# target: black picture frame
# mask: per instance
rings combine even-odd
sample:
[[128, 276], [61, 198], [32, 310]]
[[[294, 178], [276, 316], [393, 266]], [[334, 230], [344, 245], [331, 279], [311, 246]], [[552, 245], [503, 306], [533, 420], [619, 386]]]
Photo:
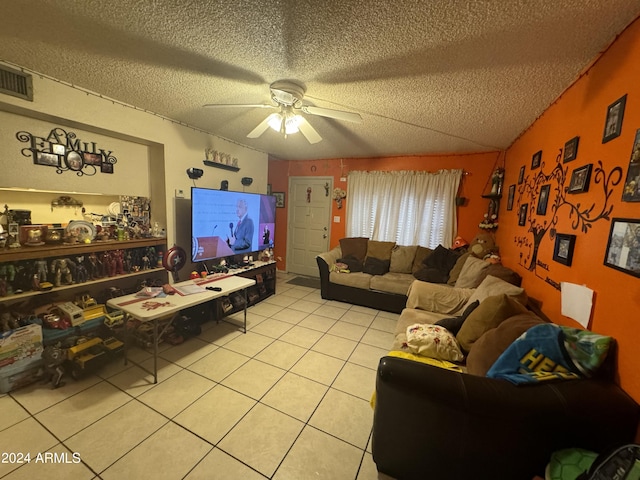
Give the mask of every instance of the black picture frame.
[[528, 203], [526, 204], [522, 204], [519, 209], [518, 220], [518, 225], [521, 226], [525, 226], [527, 219], [528, 205], [529, 207]]
[[550, 193], [551, 185], [547, 184], [540, 187], [540, 193], [537, 207], [536, 214], [542, 216], [546, 215], [547, 207]]
[[273, 192], [273, 196], [277, 197], [276, 198], [276, 207], [279, 208], [284, 208], [285, 206], [285, 193], [283, 192]]
[[553, 256], [553, 260], [567, 266], [571, 266], [575, 245], [576, 235], [570, 234], [565, 234], [557, 233], [555, 239], [555, 243]]
[[627, 96], [626, 94], [608, 106], [607, 111], [604, 128], [602, 143], [606, 143], [615, 138], [620, 137], [623, 120]]
[[627, 202], [640, 202], [640, 129], [637, 129], [632, 148], [630, 160], [624, 187], [623, 188], [622, 201]]
[[114, 165], [111, 163], [103, 163], [100, 165], [100, 169], [101, 173], [113, 174], [114, 172]]
[[507, 210], [510, 211], [513, 209], [513, 205], [516, 185], [512, 184], [511, 186], [510, 184], [508, 191]]
[[640, 219], [620, 218], [612, 218], [611, 224], [605, 256], [604, 265], [615, 269], [630, 275], [640, 278]]
[[574, 169], [572, 173], [570, 183], [568, 189], [568, 193], [572, 194], [579, 193], [583, 193], [588, 191], [589, 187], [591, 173], [593, 164], [588, 164], [581, 167]]
[[59, 167], [60, 165], [60, 156], [52, 153], [36, 152], [34, 156], [34, 164], [46, 166]]
[[531, 168], [532, 170], [535, 169], [539, 168], [541, 164], [542, 154], [542, 150], [537, 151], [532, 157]]
[[522, 165], [519, 172], [518, 182], [518, 185], [522, 184], [524, 181], [526, 166], [524, 165]]
[[564, 147], [563, 158], [563, 163], [566, 163], [576, 159], [578, 150], [579, 140], [580, 136], [576, 136], [566, 142]]

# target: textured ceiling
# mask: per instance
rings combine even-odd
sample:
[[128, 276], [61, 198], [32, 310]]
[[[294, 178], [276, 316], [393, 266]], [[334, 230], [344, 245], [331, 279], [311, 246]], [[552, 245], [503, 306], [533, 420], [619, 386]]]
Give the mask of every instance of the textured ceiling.
[[[482, 151], [507, 148], [575, 79], [640, 12], [640, 0], [326, 0], [108, 0], [6, 0], [1, 2], [0, 59], [176, 120], [283, 159], [307, 159]], [[361, 113], [362, 125], [316, 116], [305, 116], [324, 140], [311, 146], [299, 133], [286, 138], [270, 129], [257, 140], [245, 136], [271, 112], [264, 109], [204, 109], [204, 103], [269, 103], [269, 83], [279, 79], [296, 79], [307, 85], [306, 104]]]

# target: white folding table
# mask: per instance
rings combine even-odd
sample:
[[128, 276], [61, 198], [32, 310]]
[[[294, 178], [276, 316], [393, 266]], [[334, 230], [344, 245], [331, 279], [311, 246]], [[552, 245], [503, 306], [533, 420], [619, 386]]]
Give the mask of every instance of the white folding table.
[[[153, 371], [154, 383], [157, 383], [157, 368], [158, 346], [159, 340], [164, 331], [171, 321], [167, 325], [163, 331], [158, 331], [158, 321], [169, 316], [174, 317], [183, 310], [239, 291], [244, 291], [244, 333], [246, 333], [247, 289], [256, 284], [255, 280], [236, 276], [228, 276], [221, 278], [215, 277], [199, 280], [190, 280], [174, 284], [173, 287], [191, 287], [195, 285], [201, 285], [204, 290], [200, 292], [183, 295], [177, 293], [160, 297], [141, 297], [136, 293], [107, 300], [107, 305], [112, 308], [121, 310], [126, 314], [143, 323], [148, 322], [153, 322], [153, 354], [154, 364]], [[127, 329], [125, 324], [125, 342], [124, 355], [125, 365], [127, 362]], [[220, 291], [209, 290], [205, 287], [220, 287]]]

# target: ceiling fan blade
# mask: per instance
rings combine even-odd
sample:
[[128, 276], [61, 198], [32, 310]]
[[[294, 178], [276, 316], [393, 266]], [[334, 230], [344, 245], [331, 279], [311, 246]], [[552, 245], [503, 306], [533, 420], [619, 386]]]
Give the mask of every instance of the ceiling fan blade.
[[261, 122], [248, 134], [247, 135], [248, 138], [257, 138], [261, 136], [269, 127], [269, 122], [274, 115], [277, 115], [275, 114], [271, 114], [268, 116]]
[[202, 107], [209, 108], [279, 108], [269, 104], [206, 104]]
[[298, 126], [299, 130], [305, 137], [309, 142], [310, 144], [314, 144], [319, 142], [323, 139], [312, 126], [302, 117]]
[[362, 123], [362, 117], [358, 114], [353, 112], [349, 112], [308, 105], [301, 106], [302, 111], [309, 114], [327, 117], [351, 122], [356, 123]]

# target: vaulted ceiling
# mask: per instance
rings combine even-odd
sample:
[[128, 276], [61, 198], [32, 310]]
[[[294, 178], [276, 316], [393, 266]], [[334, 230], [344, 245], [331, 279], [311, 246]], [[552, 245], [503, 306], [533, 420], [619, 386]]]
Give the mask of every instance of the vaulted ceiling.
[[[640, 12], [639, 0], [208, 0], [18, 0], [1, 2], [0, 59], [25, 68], [175, 120], [283, 159], [336, 158], [487, 151], [506, 148], [561, 94]], [[308, 114], [303, 115], [324, 140], [312, 145], [300, 134], [286, 136], [270, 129], [256, 139], [246, 137], [271, 111], [259, 108], [203, 108], [204, 104], [270, 104], [269, 84], [279, 79], [295, 79], [306, 86], [303, 104], [360, 113], [362, 124]]]

